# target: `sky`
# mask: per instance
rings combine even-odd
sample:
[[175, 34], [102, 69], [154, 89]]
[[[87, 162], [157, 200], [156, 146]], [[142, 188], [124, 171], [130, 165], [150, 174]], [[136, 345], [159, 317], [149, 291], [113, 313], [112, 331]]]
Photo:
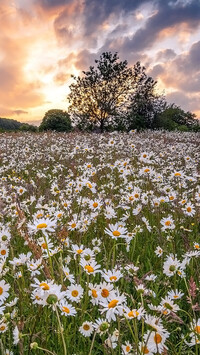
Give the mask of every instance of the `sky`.
[[54, 108], [67, 110], [68, 105], [67, 96], [69, 92], [69, 86], [73, 81], [71, 75], [81, 75], [83, 70], [87, 70], [90, 65], [94, 65], [94, 60], [99, 58], [102, 52], [109, 51], [113, 53], [118, 52], [119, 60], [128, 60], [128, 66], [132, 66], [139, 60], [146, 68], [146, 73], [156, 79], [158, 91], [165, 94], [168, 103], [174, 103], [187, 111], [194, 112], [200, 119], [200, 0], [33, 0], [0, 0], [0, 117], [12, 118], [24, 122], [39, 124], [47, 111]]

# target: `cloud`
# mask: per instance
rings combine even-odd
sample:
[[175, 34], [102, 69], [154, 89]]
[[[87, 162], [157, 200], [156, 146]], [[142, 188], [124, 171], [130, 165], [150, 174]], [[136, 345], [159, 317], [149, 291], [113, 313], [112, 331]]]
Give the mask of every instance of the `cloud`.
[[145, 26], [137, 30], [135, 34], [130, 38], [124, 38], [123, 49], [125, 52], [130, 51], [142, 51], [150, 48], [158, 41], [165, 36], [166, 37], [176, 35], [182, 24], [184, 24], [190, 32], [197, 30], [197, 28], [200, 24], [199, 19], [200, 5], [199, 1], [194, 1], [185, 5], [185, 7], [181, 2], [174, 7], [170, 6], [170, 2], [160, 1], [157, 8], [152, 16], [146, 21]]
[[12, 111], [14, 115], [15, 114], [19, 115], [24, 114], [28, 114], [28, 111], [23, 110], [19, 109], [14, 110]]

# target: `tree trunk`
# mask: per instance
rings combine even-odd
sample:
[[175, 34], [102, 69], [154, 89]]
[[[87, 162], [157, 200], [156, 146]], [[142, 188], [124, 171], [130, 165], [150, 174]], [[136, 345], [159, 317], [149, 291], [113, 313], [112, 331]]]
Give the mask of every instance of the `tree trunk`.
[[101, 120], [100, 124], [100, 128], [102, 134], [104, 130], [104, 120]]

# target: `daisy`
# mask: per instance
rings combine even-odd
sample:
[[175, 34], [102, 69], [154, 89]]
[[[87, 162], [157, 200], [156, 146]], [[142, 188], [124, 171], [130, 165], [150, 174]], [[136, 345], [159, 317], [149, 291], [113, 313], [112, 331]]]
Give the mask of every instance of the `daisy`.
[[118, 291], [114, 293], [113, 292], [112, 296], [109, 296], [108, 299], [103, 302], [100, 302], [100, 303], [103, 308], [102, 310], [101, 308], [101, 313], [107, 312], [106, 313], [106, 319], [107, 319], [109, 323], [111, 320], [115, 321], [116, 319], [116, 315], [122, 315], [123, 313], [126, 301], [126, 297], [124, 295], [120, 295]]
[[5, 300], [9, 297], [9, 293], [7, 292], [10, 288], [10, 285], [5, 283], [4, 279], [3, 281], [2, 279], [0, 282], [0, 305], [4, 303]]
[[174, 300], [179, 299], [185, 294], [177, 290], [174, 291], [172, 290], [167, 292], [169, 293], [167, 294], [169, 298]]
[[74, 307], [69, 303], [65, 300], [64, 299], [60, 301], [59, 305], [60, 311], [61, 309], [61, 314], [67, 316], [75, 316], [77, 312], [75, 308], [76, 307]]
[[17, 345], [20, 339], [20, 334], [17, 326], [16, 325], [13, 331], [13, 344], [16, 345]]
[[90, 260], [89, 262], [83, 259], [81, 259], [80, 264], [86, 272], [87, 274], [91, 275], [91, 274], [93, 275], [100, 272], [101, 274], [101, 270], [99, 270], [101, 266], [94, 260]]
[[90, 322], [87, 321], [83, 323], [81, 327], [79, 327], [79, 329], [80, 333], [86, 337], [88, 337], [92, 334], [94, 330], [93, 324], [94, 323]]
[[127, 229], [120, 225], [120, 223], [115, 223], [117, 224], [112, 225], [114, 224], [109, 224], [109, 228], [111, 229], [106, 228], [105, 231], [105, 233], [112, 237], [112, 239], [113, 239], [117, 240], [119, 237], [124, 238], [126, 238], [128, 232]]
[[188, 203], [184, 206], [186, 207], [183, 209], [185, 215], [192, 216], [194, 216], [196, 212], [193, 204], [192, 203]]
[[99, 296], [101, 301], [104, 302], [108, 297], [112, 295], [113, 289], [113, 284], [108, 283], [104, 282], [100, 283], [99, 287], [100, 291], [100, 295]]
[[83, 289], [80, 285], [76, 284], [73, 284], [68, 287], [66, 292], [66, 296], [70, 301], [74, 301], [78, 303], [82, 297], [83, 295]]
[[74, 254], [74, 256], [79, 255], [81, 255], [84, 251], [84, 246], [82, 245], [78, 246], [77, 244], [72, 244], [71, 247], [72, 247], [72, 251]]
[[122, 347], [122, 354], [126, 355], [130, 354], [130, 352], [132, 349], [132, 345], [127, 341], [126, 340], [125, 345], [120, 346]]
[[8, 328], [7, 324], [3, 322], [1, 323], [0, 324], [0, 334], [6, 332], [6, 331]]
[[56, 225], [56, 221], [52, 220], [48, 218], [41, 218], [36, 220], [31, 224], [32, 223], [28, 223], [28, 227], [31, 231], [35, 232], [42, 231], [43, 233], [48, 232], [54, 232], [55, 230]]
[[70, 274], [70, 271], [68, 267], [66, 266], [64, 267], [63, 265], [63, 271], [66, 279], [70, 281], [70, 283], [74, 284], [73, 283], [75, 282], [75, 278], [73, 274]]
[[171, 311], [175, 313], [179, 310], [180, 310], [179, 306], [176, 304], [174, 304], [174, 302], [171, 298], [167, 297], [163, 299], [162, 297], [160, 305], [164, 308], [163, 314], [164, 313], [165, 315], [170, 313]]
[[144, 339], [146, 343], [147, 341], [147, 346], [150, 348], [153, 353], [161, 353], [165, 351], [163, 350], [168, 348], [165, 345], [165, 343], [168, 337], [169, 337], [169, 333], [165, 332], [166, 333], [158, 332], [152, 332], [148, 331], [144, 336]]
[[167, 216], [169, 217], [163, 218], [161, 219], [160, 223], [161, 223], [163, 227], [161, 229], [162, 231], [169, 230], [173, 230], [175, 228], [174, 219], [173, 221], [172, 216]]
[[104, 269], [102, 273], [102, 276], [106, 282], [113, 282], [113, 283], [118, 281], [123, 275], [120, 271], [120, 269], [119, 271], [116, 267], [112, 270], [106, 270]]
[[110, 324], [105, 320], [100, 318], [98, 318], [93, 325], [95, 330], [97, 330], [95, 331], [101, 335], [107, 332], [109, 328]]
[[155, 248], [155, 254], [159, 257], [161, 257], [163, 254], [163, 250], [160, 246], [157, 246], [156, 250]]
[[2, 258], [6, 259], [8, 257], [9, 251], [9, 247], [8, 249], [7, 245], [3, 244], [1, 244], [0, 251], [0, 258]]
[[168, 276], [170, 277], [174, 275], [179, 269], [181, 265], [180, 261], [175, 257], [170, 256], [169, 255], [163, 265], [163, 273]]

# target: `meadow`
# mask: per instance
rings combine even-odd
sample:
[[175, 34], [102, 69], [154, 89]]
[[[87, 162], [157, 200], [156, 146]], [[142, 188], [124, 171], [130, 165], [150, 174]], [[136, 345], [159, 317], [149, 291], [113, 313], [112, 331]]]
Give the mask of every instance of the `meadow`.
[[127, 133], [88, 134], [74, 133], [67, 134], [55, 133], [17, 133], [0, 135], [0, 331], [0, 355], [11, 355], [49, 354], [58, 355], [128, 355], [160, 354], [165, 355], [200, 354], [200, 302], [199, 289], [200, 271], [199, 264], [200, 251], [199, 208], [200, 204], [199, 167], [200, 140], [198, 134], [185, 132], [147, 131], [139, 133], [132, 131]]

